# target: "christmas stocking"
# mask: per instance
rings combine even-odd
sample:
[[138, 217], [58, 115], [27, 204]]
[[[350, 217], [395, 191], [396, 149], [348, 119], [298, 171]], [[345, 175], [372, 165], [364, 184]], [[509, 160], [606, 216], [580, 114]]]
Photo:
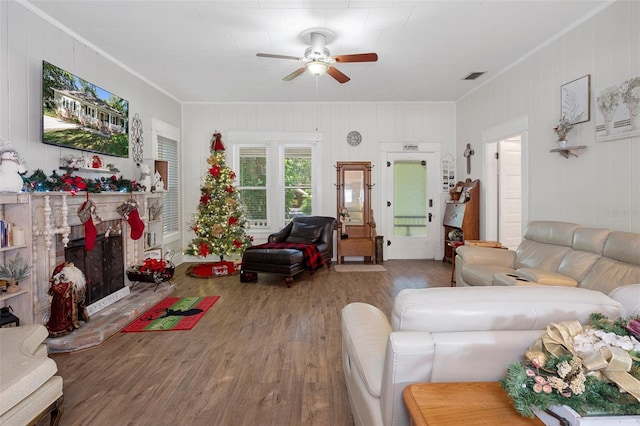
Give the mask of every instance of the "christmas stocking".
[[139, 213], [137, 208], [133, 209], [128, 215], [127, 221], [131, 229], [131, 237], [134, 241], [138, 239], [143, 235], [144, 227], [145, 227], [143, 222], [140, 218]]
[[138, 210], [138, 206], [136, 202], [132, 200], [130, 200], [120, 205], [117, 209], [118, 213], [128, 222], [131, 229], [131, 233], [130, 235], [133, 240], [139, 239], [143, 234], [144, 228], [144, 224], [140, 218]]
[[92, 212], [95, 207], [94, 203], [89, 199], [82, 204], [78, 210], [78, 215], [81, 221], [84, 225], [85, 231], [85, 246], [86, 250], [90, 251], [94, 248], [97, 231], [92, 218]]

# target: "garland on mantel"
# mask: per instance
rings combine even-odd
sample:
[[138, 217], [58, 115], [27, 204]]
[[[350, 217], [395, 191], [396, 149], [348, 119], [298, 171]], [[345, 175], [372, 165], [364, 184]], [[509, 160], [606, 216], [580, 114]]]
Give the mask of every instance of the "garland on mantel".
[[75, 193], [75, 192], [84, 191], [92, 193], [109, 192], [142, 192], [143, 188], [134, 180], [130, 180], [114, 176], [89, 179], [74, 175], [68, 172], [60, 175], [54, 170], [51, 175], [47, 177], [41, 169], [37, 169], [31, 176], [27, 177], [26, 174], [22, 176], [25, 190], [29, 192], [50, 192], [65, 191]]

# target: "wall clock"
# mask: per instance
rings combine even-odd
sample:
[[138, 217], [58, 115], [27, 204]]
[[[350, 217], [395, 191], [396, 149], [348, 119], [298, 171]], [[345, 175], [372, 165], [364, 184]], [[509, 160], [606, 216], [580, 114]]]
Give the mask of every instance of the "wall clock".
[[352, 131], [348, 133], [347, 138], [347, 142], [352, 146], [356, 146], [360, 144], [362, 140], [362, 138], [361, 134], [357, 131]]

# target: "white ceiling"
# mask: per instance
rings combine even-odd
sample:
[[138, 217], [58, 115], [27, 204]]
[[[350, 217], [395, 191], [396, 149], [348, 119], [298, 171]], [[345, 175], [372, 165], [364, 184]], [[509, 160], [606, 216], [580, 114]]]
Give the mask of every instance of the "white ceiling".
[[[239, 0], [233, 1], [143, 0], [21, 0], [28, 8], [52, 18], [51, 22], [67, 29], [82, 40], [181, 102], [340, 101], [455, 101], [551, 39], [609, 4], [610, 0], [403, 1], [365, 0]], [[305, 45], [298, 36], [308, 28], [327, 28], [336, 34], [335, 40], [327, 45], [333, 55], [374, 52], [380, 56], [378, 62], [337, 64], [337, 68], [352, 78], [342, 85], [326, 74], [317, 79], [306, 72], [288, 83], [280, 79], [301, 66], [296, 61], [256, 57], [257, 52], [299, 56], [304, 56]], [[475, 71], [487, 71], [485, 75], [474, 81], [463, 81], [464, 76]]]

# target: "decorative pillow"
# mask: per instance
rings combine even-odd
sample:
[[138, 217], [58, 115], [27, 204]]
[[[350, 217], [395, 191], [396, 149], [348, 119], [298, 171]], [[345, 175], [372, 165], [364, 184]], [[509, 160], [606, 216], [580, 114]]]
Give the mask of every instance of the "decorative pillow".
[[315, 243], [319, 238], [322, 232], [322, 227], [296, 222], [294, 222], [290, 233], [286, 240], [287, 242], [302, 243]]

